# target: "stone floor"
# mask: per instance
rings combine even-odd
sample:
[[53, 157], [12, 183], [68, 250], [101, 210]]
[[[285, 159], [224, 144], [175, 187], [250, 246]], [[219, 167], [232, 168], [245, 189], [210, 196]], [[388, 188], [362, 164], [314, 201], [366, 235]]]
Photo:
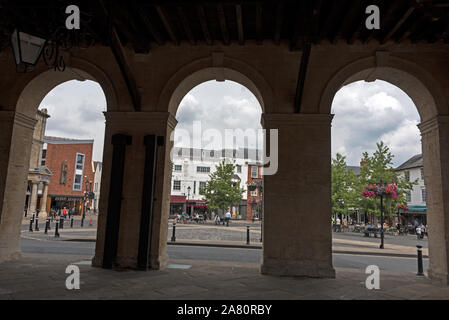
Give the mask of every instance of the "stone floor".
[[[449, 287], [431, 281], [425, 277], [420, 277], [412, 273], [383, 272], [380, 276], [380, 290], [368, 290], [365, 286], [366, 275], [362, 269], [337, 269], [336, 279], [321, 279], [278, 277], [259, 275], [258, 265], [251, 263], [189, 261], [177, 260], [170, 261], [170, 267], [159, 271], [107, 270], [91, 267], [84, 256], [25, 254], [21, 260], [0, 264], [0, 299], [159, 299], [189, 300], [218, 299], [234, 300], [249, 299], [261, 300], [322, 299], [449, 299]], [[68, 264], [79, 263], [81, 284], [80, 290], [67, 290], [65, 286], [66, 276], [65, 270]], [[187, 265], [187, 269], [182, 269]]]

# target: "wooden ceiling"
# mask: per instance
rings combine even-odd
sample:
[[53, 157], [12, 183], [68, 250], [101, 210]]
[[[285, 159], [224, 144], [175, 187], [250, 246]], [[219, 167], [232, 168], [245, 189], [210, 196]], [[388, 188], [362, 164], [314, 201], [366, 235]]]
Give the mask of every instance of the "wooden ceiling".
[[[77, 4], [82, 12], [81, 28], [90, 32], [98, 42], [108, 46], [111, 42], [110, 30], [114, 29], [122, 45], [129, 45], [138, 53], [146, 53], [155, 47], [169, 44], [178, 45], [182, 43], [216, 45], [245, 44], [249, 42], [261, 45], [266, 40], [278, 45], [287, 40], [291, 50], [301, 50], [305, 42], [320, 43], [324, 41], [334, 43], [342, 40], [350, 44], [358, 42], [366, 43], [370, 41], [405, 43], [405, 41], [431, 43], [440, 42], [449, 43], [449, 0], [328, 0], [232, 1], [197, 1], [91, 0], [49, 0], [45, 1], [29, 0], [0, 0], [0, 50], [9, 45], [10, 33], [17, 27], [26, 32], [47, 38], [60, 26], [64, 26], [66, 17], [65, 7], [70, 4]], [[372, 3], [380, 7], [381, 29], [372, 31], [365, 28], [365, 8]]]

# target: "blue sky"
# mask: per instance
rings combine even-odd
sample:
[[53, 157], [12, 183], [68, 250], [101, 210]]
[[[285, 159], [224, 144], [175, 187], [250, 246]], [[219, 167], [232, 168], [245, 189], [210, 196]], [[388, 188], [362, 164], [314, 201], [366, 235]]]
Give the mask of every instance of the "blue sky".
[[[394, 165], [399, 165], [414, 155], [421, 152], [420, 135], [416, 126], [419, 122], [419, 115], [411, 99], [400, 89], [384, 81], [366, 82], [360, 81], [343, 87], [334, 98], [331, 112], [335, 114], [332, 124], [332, 156], [339, 152], [346, 156], [348, 165], [358, 165], [363, 151], [374, 152], [375, 143], [382, 140], [388, 145], [395, 156]], [[178, 127], [191, 132], [193, 121], [201, 121], [202, 130], [214, 128], [220, 131], [227, 129], [260, 129], [261, 108], [256, 98], [248, 89], [232, 81], [219, 82], [209, 81], [194, 88], [183, 98], [177, 113]], [[100, 86], [96, 83], [88, 80], [82, 82], [74, 80], [59, 85], [46, 95], [39, 108], [47, 108], [51, 117], [48, 119], [46, 135], [87, 139], [94, 139], [94, 159], [101, 162], [104, 136], [104, 117], [102, 112], [106, 110], [106, 101]]]

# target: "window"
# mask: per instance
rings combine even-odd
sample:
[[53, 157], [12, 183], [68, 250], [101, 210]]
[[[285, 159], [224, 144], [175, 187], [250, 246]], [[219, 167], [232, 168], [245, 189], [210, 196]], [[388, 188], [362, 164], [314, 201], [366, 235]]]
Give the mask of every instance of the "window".
[[82, 189], [82, 174], [75, 174], [74, 181], [73, 190], [81, 191]]
[[41, 165], [44, 166], [46, 162], [46, 149], [43, 149], [42, 152]]
[[254, 178], [258, 178], [258, 167], [256, 166], [252, 166], [251, 169], [251, 177]]
[[196, 192], [196, 181], [194, 181], [193, 194], [197, 193]]
[[206, 182], [202, 181], [199, 182], [199, 187], [200, 189], [204, 189], [206, 186]]
[[182, 165], [175, 165], [174, 168], [175, 171], [182, 171]]
[[422, 168], [420, 168], [421, 176], [421, 180], [424, 180], [424, 169]]
[[237, 173], [241, 173], [242, 171], [242, 166], [240, 165], [236, 165], [236, 167]]
[[210, 173], [210, 167], [206, 167], [198, 166], [197, 168], [197, 172], [200, 173]]
[[426, 202], [426, 189], [422, 189], [421, 192], [422, 190], [422, 202]]
[[411, 193], [409, 192], [407, 192], [405, 193], [406, 199], [407, 202], [411, 202]]
[[81, 170], [83, 170], [84, 166], [84, 156], [85, 158], [84, 154], [78, 154], [77, 152], [76, 159], [76, 169]]
[[250, 195], [252, 196], [256, 196], [254, 197], [258, 196], [258, 191], [256, 188], [254, 191], [250, 191]]
[[177, 191], [181, 190], [181, 181], [177, 180], [176, 179], [173, 183], [173, 190], [177, 190]]

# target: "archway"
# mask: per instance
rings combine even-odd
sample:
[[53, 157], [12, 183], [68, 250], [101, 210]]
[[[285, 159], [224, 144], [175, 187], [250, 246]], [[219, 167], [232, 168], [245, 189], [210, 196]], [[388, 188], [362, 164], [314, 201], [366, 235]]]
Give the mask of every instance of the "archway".
[[[248, 180], [259, 181], [261, 186], [263, 180], [256, 162], [261, 160], [252, 149], [257, 148], [257, 141], [248, 141], [249, 145], [240, 145], [245, 140], [237, 137], [238, 142], [234, 140], [230, 146], [224, 140], [217, 145], [204, 141], [189, 146], [175, 145], [171, 177], [171, 201], [167, 240], [173, 244], [192, 240], [206, 243], [211, 241], [224, 247], [233, 243], [241, 246], [247, 242], [247, 224], [250, 224], [250, 243], [261, 246], [261, 226], [263, 202], [261, 188], [251, 193], [246, 190]], [[256, 131], [261, 128], [260, 121], [261, 113], [264, 108], [264, 101], [261, 93], [253, 82], [243, 74], [234, 70], [224, 68], [224, 81], [217, 82], [217, 70], [213, 68], [206, 68], [195, 72], [181, 81], [169, 101], [169, 112], [176, 112], [178, 124], [174, 134], [175, 142], [180, 129], [192, 132], [193, 122], [186, 125], [186, 121], [203, 121], [201, 129], [206, 136], [208, 130], [215, 129], [215, 133], [221, 133], [224, 139], [224, 129], [242, 130], [236, 134], [247, 134], [247, 129]], [[231, 221], [228, 228], [225, 222], [225, 213], [218, 209], [209, 209], [206, 198], [199, 193], [200, 188], [205, 186], [209, 178], [209, 173], [214, 173], [223, 158], [235, 161], [234, 175], [238, 178], [239, 186], [245, 190], [242, 196], [241, 203], [230, 207]], [[171, 259], [186, 258], [186, 254], [177, 252], [174, 246], [168, 246], [168, 251]], [[252, 251], [247, 256], [253, 264], [260, 261], [260, 250]], [[223, 258], [232, 260], [232, 251], [224, 248], [225, 256], [213, 255], [212, 260]], [[176, 234], [176, 243], [173, 239], [173, 223], [177, 223]], [[192, 252], [192, 257], [203, 256], [202, 252]], [[179, 213], [186, 211], [187, 222]], [[195, 228], [196, 234], [189, 233], [187, 229]], [[217, 115], [208, 117], [203, 115], [210, 112]], [[230, 124], [227, 120], [233, 118], [237, 123]], [[256, 168], [253, 179], [250, 167]], [[230, 95], [229, 99], [223, 103], [224, 95]], [[239, 112], [239, 106], [230, 106], [239, 103], [243, 111]], [[230, 108], [232, 115], [222, 111]], [[252, 118], [247, 120], [240, 118], [245, 115]], [[193, 110], [203, 117], [195, 117]], [[215, 97], [205, 97], [206, 92]], [[183, 152], [191, 148], [187, 153], [184, 157]], [[204, 172], [196, 172], [201, 168]], [[261, 208], [257, 211], [256, 204]], [[235, 102], [238, 97], [241, 102]], [[255, 211], [259, 214], [252, 215]], [[234, 153], [226, 153], [234, 150]]]
[[[14, 92], [17, 98], [13, 112], [6, 111], [11, 117], [5, 128], [5, 134], [10, 129], [10, 136], [5, 135], [6, 140], [1, 142], [6, 146], [7, 150], [5, 162], [7, 169], [4, 173], [6, 184], [2, 188], [3, 199], [0, 226], [1, 233], [0, 240], [1, 255], [0, 262], [20, 257], [21, 253], [20, 244], [20, 235], [28, 182], [28, 176], [30, 172], [30, 166], [31, 146], [33, 141], [42, 137], [33, 137], [35, 128], [43, 123], [38, 121], [39, 116], [36, 115], [40, 103], [49, 92], [57, 86], [71, 80], [93, 80], [99, 83], [105, 95], [108, 107], [117, 108], [115, 91], [107, 76], [96, 66], [84, 60], [74, 58], [70, 66], [63, 73], [41, 68], [36, 69], [34, 74], [26, 75], [17, 82]], [[47, 174], [48, 181], [52, 173], [41, 170], [44, 166], [37, 166], [39, 170], [33, 169], [37, 175]], [[33, 205], [32, 209], [36, 210], [44, 208], [46, 202], [42, 201], [42, 203]], [[42, 198], [48, 199], [44, 195], [47, 180], [42, 187]], [[40, 229], [43, 233], [45, 223], [41, 222]], [[31, 159], [34, 164], [40, 165], [39, 160]], [[36, 198], [33, 202], [37, 201], [37, 187], [35, 187]], [[12, 93], [8, 98], [15, 97]]]
[[405, 92], [415, 104], [421, 120], [419, 127], [422, 137], [422, 153], [427, 194], [427, 216], [429, 239], [429, 267], [428, 271], [429, 277], [441, 280], [447, 283], [447, 249], [445, 243], [446, 226], [442, 223], [445, 219], [445, 213], [442, 196], [445, 177], [441, 167], [436, 162], [442, 154], [441, 149], [446, 143], [448, 137], [438, 129], [439, 124], [445, 119], [441, 116], [447, 114], [447, 104], [442, 89], [430, 74], [416, 65], [405, 60], [378, 53], [375, 58], [362, 59], [352, 63], [341, 69], [328, 83], [323, 93], [320, 104], [320, 112], [330, 112], [331, 102], [334, 98], [337, 91], [343, 86], [361, 80], [372, 82], [377, 79], [391, 83]]

